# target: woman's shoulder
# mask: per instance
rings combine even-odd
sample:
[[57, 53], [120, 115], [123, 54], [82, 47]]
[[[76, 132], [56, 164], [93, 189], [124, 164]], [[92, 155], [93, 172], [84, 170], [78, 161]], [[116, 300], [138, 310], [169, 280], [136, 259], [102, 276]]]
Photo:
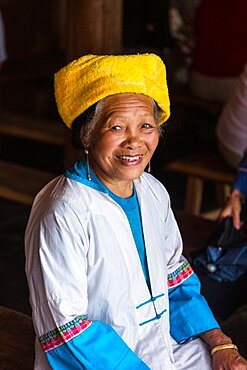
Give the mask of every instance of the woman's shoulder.
[[146, 172], [144, 172], [141, 177], [141, 180], [142, 186], [153, 191], [156, 194], [160, 196], [162, 196], [168, 199], [169, 199], [169, 195], [167, 190], [163, 184], [155, 177], [151, 174]]
[[[60, 175], [52, 180], [39, 191], [34, 200], [32, 208], [38, 210], [43, 213], [49, 213], [57, 211], [63, 212], [63, 209], [68, 208], [75, 209], [79, 208], [82, 213], [83, 209], [83, 204], [87, 205], [88, 191], [88, 187], [81, 184], [76, 181], [66, 178], [64, 175]], [[80, 207], [77, 206], [80, 205]]]

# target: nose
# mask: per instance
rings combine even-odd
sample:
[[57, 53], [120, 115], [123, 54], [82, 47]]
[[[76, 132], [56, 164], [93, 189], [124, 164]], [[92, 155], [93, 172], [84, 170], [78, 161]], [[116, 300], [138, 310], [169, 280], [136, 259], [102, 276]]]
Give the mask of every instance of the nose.
[[141, 138], [139, 133], [138, 132], [129, 130], [129, 131], [126, 132], [126, 136], [124, 142], [122, 143], [124, 147], [128, 149], [133, 150], [141, 146]]

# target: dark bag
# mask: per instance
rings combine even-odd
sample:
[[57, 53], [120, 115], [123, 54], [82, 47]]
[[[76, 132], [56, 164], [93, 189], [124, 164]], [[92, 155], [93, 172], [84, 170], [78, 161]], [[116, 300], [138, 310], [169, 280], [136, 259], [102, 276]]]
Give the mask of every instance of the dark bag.
[[234, 229], [232, 222], [232, 218], [228, 217], [218, 224], [216, 228], [210, 237], [202, 253], [201, 253], [193, 258], [193, 263], [194, 267], [199, 269], [210, 278], [220, 282], [231, 282], [236, 280], [244, 274], [247, 270], [247, 216], [246, 207], [243, 207], [241, 217], [243, 224], [240, 230]]

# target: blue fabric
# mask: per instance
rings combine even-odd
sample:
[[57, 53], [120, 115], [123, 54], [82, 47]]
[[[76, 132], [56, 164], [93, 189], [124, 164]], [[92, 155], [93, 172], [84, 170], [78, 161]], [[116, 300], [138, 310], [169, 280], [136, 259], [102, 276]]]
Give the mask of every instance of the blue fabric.
[[65, 177], [79, 182], [97, 190], [108, 194], [109, 190], [100, 182], [92, 170], [90, 173], [91, 177], [91, 181], [87, 179], [87, 168], [85, 159], [83, 158], [75, 163], [72, 168], [68, 169], [65, 173]]
[[141, 218], [140, 210], [135, 187], [134, 192], [130, 198], [122, 198], [117, 196], [110, 191], [109, 194], [113, 200], [114, 200], [121, 206], [125, 213], [128, 219], [130, 225], [134, 240], [136, 245], [142, 268], [147, 284], [150, 290], [150, 281], [147, 263], [146, 252], [145, 248], [143, 232]]
[[200, 293], [200, 282], [196, 274], [194, 272], [190, 277], [177, 286], [169, 289], [170, 317], [170, 331], [171, 335], [178, 343], [182, 343], [202, 333], [213, 329], [220, 328], [211, 311], [204, 297]]
[[94, 321], [86, 330], [86, 331], [75, 337], [66, 343], [46, 353], [47, 359], [52, 369], [57, 370], [66, 370], [71, 369], [75, 370], [79, 369], [96, 370], [94, 369], [101, 370], [115, 369], [124, 370], [146, 370], [150, 368], [138, 358], [129, 348], [121, 338], [110, 326], [98, 321]]
[[233, 184], [233, 188], [236, 189], [238, 189], [246, 198], [247, 196], [247, 151], [245, 151], [243, 158], [240, 164], [238, 172], [235, 180]]

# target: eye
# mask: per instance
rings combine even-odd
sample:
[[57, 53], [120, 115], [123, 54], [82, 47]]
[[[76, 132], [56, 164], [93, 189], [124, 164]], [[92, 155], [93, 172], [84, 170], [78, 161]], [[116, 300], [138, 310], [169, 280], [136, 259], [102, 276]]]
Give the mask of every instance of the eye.
[[113, 131], [117, 131], [121, 130], [121, 126], [117, 125], [113, 125], [110, 129]]
[[143, 125], [142, 123], [142, 128], [146, 129], [153, 128], [153, 125], [149, 123], [144, 123]]

